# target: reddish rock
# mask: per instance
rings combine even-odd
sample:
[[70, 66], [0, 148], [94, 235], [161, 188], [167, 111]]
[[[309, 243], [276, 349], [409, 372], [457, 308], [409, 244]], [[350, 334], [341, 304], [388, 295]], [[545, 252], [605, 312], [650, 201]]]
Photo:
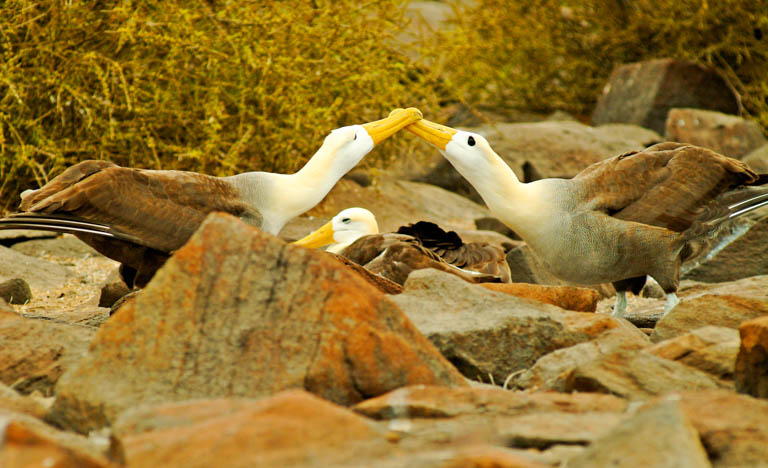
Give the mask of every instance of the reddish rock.
[[158, 403], [188, 399], [236, 396], [251, 397], [270, 395], [285, 389], [302, 388], [341, 404], [351, 404], [408, 384], [466, 385], [463, 378], [389, 299], [327, 254], [289, 245], [229, 216], [213, 213], [187, 243], [166, 264], [135, 300], [125, 304], [100, 328], [85, 359], [59, 383], [51, 418], [63, 426], [85, 431], [111, 423], [120, 411], [145, 403]]
[[707, 294], [689, 299], [684, 299], [667, 315], [658, 322], [651, 336], [652, 342], [660, 342], [689, 332], [707, 325], [722, 326], [736, 329], [743, 322], [768, 314], [768, 299], [763, 291], [763, 296], [749, 296], [730, 294]]
[[24, 318], [12, 312], [6, 312], [0, 319], [0, 382], [12, 387], [24, 394], [38, 391], [45, 395], [51, 395], [54, 386], [64, 371], [76, 363], [85, 352], [96, 331], [87, 327]]
[[535, 300], [553, 305], [568, 310], [584, 312], [594, 312], [601, 295], [593, 289], [570, 286], [561, 286], [543, 285], [524, 283], [483, 283], [481, 286], [494, 291]]
[[455, 457], [444, 464], [441, 468], [544, 468], [549, 467], [552, 465], [537, 462], [527, 459], [522, 456], [504, 448], [491, 446], [477, 446], [461, 450]]
[[734, 329], [726, 327], [706, 326], [685, 334], [659, 343], [646, 349], [648, 353], [667, 359], [673, 360], [708, 373], [720, 379], [727, 380], [733, 379], [734, 373], [734, 367], [739, 349], [739, 339], [738, 332]]
[[733, 158], [740, 159], [752, 151], [767, 143], [759, 124], [734, 115], [728, 115], [718, 112], [688, 108], [680, 108], [678, 109], [670, 109], [667, 118], [665, 140], [687, 143], [707, 148]]
[[736, 361], [735, 380], [737, 391], [761, 398], [768, 398], [768, 316], [764, 316], [741, 324], [739, 331], [741, 342]]
[[768, 401], [762, 400], [724, 390], [710, 390], [706, 391], [686, 391], [666, 397], [679, 402], [684, 412], [697, 431], [709, 455], [713, 468], [765, 468], [768, 464]]
[[221, 466], [225, 460], [228, 467], [277, 466], [348, 466], [355, 460], [362, 466], [378, 457], [384, 457], [389, 448], [384, 431], [375, 426], [372, 422], [350, 411], [302, 391], [293, 390], [263, 400], [226, 399], [189, 401], [142, 407], [126, 412], [117, 422], [115, 430], [123, 448], [127, 466], [183, 467], [187, 468]]
[[720, 383], [708, 374], [676, 362], [661, 358], [642, 351], [617, 351], [575, 368], [567, 377], [564, 386], [566, 391], [609, 393], [633, 400], [649, 399], [662, 394], [689, 389], [713, 389], [721, 387]]
[[642, 126], [664, 134], [668, 111], [673, 108], [693, 108], [714, 110], [728, 114], [738, 114], [740, 109], [739, 98], [726, 81], [715, 71], [694, 63], [670, 59], [660, 59], [622, 65], [614, 69], [598, 101], [592, 116], [592, 124], [597, 125], [614, 122], [628, 123]]
[[573, 414], [595, 412], [609, 412], [622, 413], [627, 407], [627, 401], [612, 395], [589, 393], [566, 394], [555, 392], [530, 393], [506, 390], [492, 386], [457, 388], [418, 385], [401, 388], [381, 396], [364, 401], [354, 406], [354, 410], [366, 416], [377, 419], [414, 418], [448, 418], [465, 415], [486, 414], [497, 416], [517, 416], [525, 414], [548, 413], [557, 412]]
[[41, 467], [64, 468], [104, 468], [112, 465], [102, 459], [93, 458], [49, 439], [20, 423], [16, 421], [12, 421], [3, 427], [3, 438], [0, 447], [0, 465], [4, 468], [37, 468]]
[[0, 411], [9, 411], [27, 414], [34, 417], [41, 418], [46, 414], [50, 405], [43, 399], [20, 394], [14, 390], [0, 383]]

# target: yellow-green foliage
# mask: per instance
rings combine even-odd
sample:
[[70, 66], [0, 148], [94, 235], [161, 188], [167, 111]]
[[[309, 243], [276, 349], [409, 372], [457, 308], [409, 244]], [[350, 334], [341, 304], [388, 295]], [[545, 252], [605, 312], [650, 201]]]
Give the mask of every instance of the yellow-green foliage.
[[359, 2], [355, 0], [230, 1], [226, 0], [190, 1], [6, 0], [0, 7], [0, 208], [15, 208], [20, 189], [41, 184], [67, 166], [85, 159], [99, 158], [137, 167], [193, 170], [222, 175], [251, 170], [290, 172], [298, 168], [319, 146], [332, 128], [384, 118], [394, 106], [432, 106], [432, 91], [413, 74], [406, 58], [393, 51], [391, 36], [404, 26], [402, 0]]
[[590, 114], [601, 91], [615, 65], [653, 58], [669, 57], [692, 60], [719, 69], [741, 95], [746, 112], [768, 129], [768, 2], [760, 0], [476, 0], [457, 10], [457, 31], [442, 39], [451, 46], [441, 50], [441, 63], [456, 93], [470, 102], [547, 112], [558, 109], [581, 115]]

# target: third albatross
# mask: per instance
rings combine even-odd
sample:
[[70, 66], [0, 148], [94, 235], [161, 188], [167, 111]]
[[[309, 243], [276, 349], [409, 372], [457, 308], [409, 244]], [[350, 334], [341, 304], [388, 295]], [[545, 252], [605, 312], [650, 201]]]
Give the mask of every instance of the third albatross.
[[494, 215], [519, 234], [551, 272], [564, 280], [579, 284], [613, 283], [617, 291], [614, 315], [623, 316], [626, 309], [626, 291], [640, 292], [648, 274], [655, 279], [667, 294], [665, 314], [676, 305], [681, 263], [695, 254], [694, 241], [711, 234], [722, 222], [739, 216], [768, 203], [768, 189], [756, 186], [768, 183], [768, 176], [756, 174], [742, 162], [696, 146], [670, 142], [658, 144], [639, 152], [626, 153], [591, 165], [571, 179], [548, 178], [528, 183], [521, 183], [512, 170], [481, 135], [422, 120], [406, 128], [436, 146], [457, 171], [474, 186]]
[[287, 221], [310, 209], [324, 197], [341, 177], [358, 163], [374, 146], [421, 117], [419, 109], [394, 110], [387, 118], [373, 122], [339, 128], [326, 137], [321, 147], [301, 170], [293, 174], [279, 174], [263, 172], [249, 172], [227, 177], [216, 177], [200, 173], [169, 170], [150, 170], [121, 167], [106, 161], [88, 160], [70, 167], [39, 189], [22, 192], [21, 213], [0, 220], [0, 229], [15, 229], [22, 228], [72, 233], [104, 255], [121, 263], [121, 275], [128, 285], [144, 286], [171, 254], [185, 243], [207, 215], [214, 211], [227, 212], [271, 234], [277, 234]]

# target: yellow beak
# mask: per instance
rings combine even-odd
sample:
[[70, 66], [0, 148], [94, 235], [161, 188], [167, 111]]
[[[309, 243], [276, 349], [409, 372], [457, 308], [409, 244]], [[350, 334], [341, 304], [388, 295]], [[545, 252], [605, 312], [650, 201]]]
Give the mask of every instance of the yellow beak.
[[334, 231], [332, 225], [332, 221], [329, 222], [303, 238], [291, 243], [293, 244], [308, 248], [314, 248], [326, 246], [335, 242], [334, 235]]
[[383, 141], [400, 130], [415, 122], [419, 121], [422, 117], [421, 111], [415, 108], [410, 108], [406, 109], [396, 109], [391, 112], [387, 118], [380, 120], [368, 123], [362, 125], [371, 137], [375, 145]]
[[440, 150], [444, 150], [453, 137], [458, 132], [455, 129], [426, 120], [422, 119], [410, 125], [406, 129], [421, 138], [435, 146]]

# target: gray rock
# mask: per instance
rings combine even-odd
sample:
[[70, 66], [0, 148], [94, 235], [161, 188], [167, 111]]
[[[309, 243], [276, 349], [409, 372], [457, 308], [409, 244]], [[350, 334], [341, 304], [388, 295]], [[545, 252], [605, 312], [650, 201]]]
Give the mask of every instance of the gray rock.
[[417, 328], [432, 341], [443, 354], [467, 377], [487, 382], [491, 379], [500, 386], [511, 373], [531, 366], [542, 356], [552, 351], [590, 340], [607, 330], [627, 326], [625, 322], [603, 314], [569, 312], [554, 306], [489, 290], [481, 286], [468, 283], [452, 275], [434, 270], [420, 270], [411, 274], [405, 284], [403, 293], [392, 297]]
[[667, 117], [665, 135], [666, 140], [692, 144], [698, 146], [704, 147], [733, 158], [740, 159], [767, 142], [759, 125], [754, 121], [748, 120], [735, 115], [729, 115], [719, 112], [688, 108], [670, 109]]
[[622, 65], [615, 68], [603, 90], [592, 116], [592, 124], [621, 123], [633, 124], [654, 130], [660, 134], [664, 133], [668, 111], [673, 108], [696, 108], [713, 110], [730, 114], [738, 114], [740, 106], [739, 98], [728, 83], [715, 71], [694, 63], [670, 59], [660, 59]]
[[10, 304], [23, 304], [32, 299], [32, 294], [28, 283], [24, 280], [20, 278], [16, 278], [0, 283], [0, 297]]
[[647, 336], [632, 326], [629, 326], [610, 330], [590, 341], [554, 351], [538, 359], [533, 366], [517, 376], [510, 384], [522, 389], [565, 391], [566, 379], [572, 370], [581, 365], [596, 360], [602, 356], [620, 350], [637, 350], [647, 347], [650, 343]]
[[0, 247], [0, 281], [5, 281], [14, 278], [22, 278], [29, 284], [32, 289], [52, 289], [60, 287], [72, 276], [72, 272], [68, 269], [55, 263], [24, 255], [6, 247]]
[[709, 389], [720, 388], [721, 384], [713, 377], [708, 374], [671, 360], [661, 358], [642, 351], [617, 351], [577, 367], [567, 376], [564, 390], [569, 391], [609, 393], [633, 400], [647, 399], [670, 392], [694, 389]]
[[49, 238], [57, 237], [60, 234], [53, 232], [22, 229], [10, 229], [8, 230], [0, 230], [0, 243], [4, 245], [11, 245], [17, 242], [30, 239]]
[[630, 418], [626, 419], [609, 433], [597, 440], [584, 451], [569, 460], [567, 464], [568, 468], [617, 467], [633, 468], [637, 467], [652, 468], [707, 468], [711, 466], [697, 432], [677, 402], [665, 401], [643, 409]]
[[38, 239], [21, 242], [14, 244], [11, 248], [20, 253], [33, 257], [42, 257], [46, 258], [50, 257], [58, 261], [66, 261], [74, 257], [87, 257], [100, 256], [100, 254], [92, 248], [72, 235], [65, 235], [50, 239]]
[[521, 415], [514, 418], [506, 419], [498, 425], [499, 429], [499, 435], [505, 446], [521, 448], [529, 448], [546, 449], [558, 444], [579, 445], [586, 445], [610, 432], [624, 417], [620, 414], [609, 412], [595, 412], [574, 414], [558, 412]]
[[754, 150], [742, 158], [742, 161], [750, 166], [754, 170], [759, 173], [768, 173], [768, 144], [765, 144]]

